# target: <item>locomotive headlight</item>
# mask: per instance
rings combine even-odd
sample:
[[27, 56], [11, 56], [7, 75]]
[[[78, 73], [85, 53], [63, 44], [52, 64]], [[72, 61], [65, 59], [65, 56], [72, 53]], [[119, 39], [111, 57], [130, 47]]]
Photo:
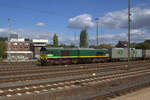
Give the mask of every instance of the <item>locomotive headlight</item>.
[[109, 53], [106, 53], [105, 56], [109, 57]]
[[48, 54], [45, 56], [50, 57], [54, 56], [52, 55], [54, 54]]
[[42, 57], [39, 58], [42, 59]]

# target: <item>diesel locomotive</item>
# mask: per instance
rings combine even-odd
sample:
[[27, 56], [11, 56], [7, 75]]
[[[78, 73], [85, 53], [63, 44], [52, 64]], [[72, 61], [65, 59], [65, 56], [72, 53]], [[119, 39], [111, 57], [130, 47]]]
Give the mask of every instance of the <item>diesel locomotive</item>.
[[98, 62], [104, 62], [104, 61], [109, 59], [109, 54], [108, 50], [103, 49], [99, 49], [83, 48], [69, 48], [71, 49], [67, 48], [41, 48], [41, 49], [40, 53], [41, 51], [40, 59], [41, 65], [46, 65], [47, 63], [56, 64], [61, 63], [59, 64], [64, 63], [83, 63]]

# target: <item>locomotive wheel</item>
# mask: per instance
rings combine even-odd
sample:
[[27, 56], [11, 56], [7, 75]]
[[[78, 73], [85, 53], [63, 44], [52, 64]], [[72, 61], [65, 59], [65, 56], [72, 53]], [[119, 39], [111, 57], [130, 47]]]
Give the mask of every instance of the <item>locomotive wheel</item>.
[[41, 66], [44, 66], [48, 63], [46, 62], [48, 61], [44, 60], [39, 61], [41, 62]]

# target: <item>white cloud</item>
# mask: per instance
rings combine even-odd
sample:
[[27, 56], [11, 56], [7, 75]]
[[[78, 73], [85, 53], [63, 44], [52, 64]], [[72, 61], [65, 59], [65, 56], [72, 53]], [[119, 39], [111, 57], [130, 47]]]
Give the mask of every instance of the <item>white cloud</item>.
[[68, 20], [69, 24], [68, 26], [69, 28], [80, 29], [87, 28], [91, 28], [95, 25], [94, 24], [92, 21], [92, 16], [88, 14], [83, 14], [78, 16], [68, 19], [70, 20]]
[[[99, 37], [99, 43], [102, 44], [111, 44], [115, 45], [118, 41], [127, 41], [128, 37], [128, 34], [126, 33], [121, 33], [117, 34], [104, 34]], [[131, 29], [131, 42], [142, 42], [147, 39], [150, 39], [150, 33], [148, 31], [144, 30], [137, 29], [133, 29], [132, 31]], [[89, 39], [91, 44], [96, 44], [96, 37], [93, 37]]]
[[[57, 32], [43, 31], [37, 31], [39, 30], [35, 31], [37, 30], [27, 29], [17, 29], [15, 30], [11, 30], [11, 33], [19, 34], [17, 35], [22, 38], [38, 39], [47, 39], [51, 41], [54, 33], [55, 33]], [[0, 37], [8, 37], [8, 29], [4, 28], [0, 28]]]
[[8, 32], [8, 29], [4, 28], [0, 28], [0, 32]]
[[19, 36], [20, 37], [34, 39], [49, 39], [49, 41], [55, 32], [45, 31], [37, 31], [39, 30], [35, 31], [37, 30], [25, 29], [15, 29], [17, 30], [13, 30], [13, 34], [14, 32], [17, 33]]
[[45, 26], [45, 24], [43, 22], [40, 22], [36, 23], [36, 26], [43, 27], [41, 26]]
[[8, 35], [8, 29], [6, 28], [0, 28], [0, 36], [3, 37], [7, 37]]
[[[117, 41], [127, 41], [128, 39], [128, 33], [127, 33], [121, 32], [123, 33], [109, 34], [111, 33], [101, 34], [99, 37], [99, 44], [108, 44], [115, 45], [119, 42]], [[132, 29], [131, 32], [131, 42], [142, 42], [147, 39], [150, 39], [150, 33], [147, 31], [143, 29], [144, 30], [136, 29]], [[61, 43], [70, 44], [74, 44], [79, 45], [79, 41], [80, 41], [79, 37], [80, 36], [76, 37], [76, 40], [74, 40], [74, 37], [68, 36], [69, 37], [65, 37], [61, 42]], [[89, 45], [96, 45], [96, 36], [89, 36], [89, 41], [88, 39]]]
[[[112, 12], [110, 12], [104, 15], [106, 16], [102, 17], [101, 17], [99, 21], [101, 25], [108, 28], [117, 29], [126, 29], [128, 26], [128, 11], [129, 10], [125, 9], [124, 10]], [[142, 9], [138, 7], [134, 7], [136, 8], [131, 8], [131, 28], [134, 29], [142, 28], [146, 28], [150, 29], [150, 8], [146, 8]]]

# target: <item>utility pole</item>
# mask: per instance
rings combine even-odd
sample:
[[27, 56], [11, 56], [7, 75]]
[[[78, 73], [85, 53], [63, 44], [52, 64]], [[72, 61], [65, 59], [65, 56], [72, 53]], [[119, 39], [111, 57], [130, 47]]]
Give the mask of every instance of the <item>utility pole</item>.
[[7, 48], [8, 53], [7, 51], [8, 55], [7, 56], [8, 62], [10, 65], [11, 60], [10, 47], [10, 33], [11, 35], [10, 26], [10, 18], [8, 18], [8, 50]]
[[131, 16], [130, 11], [130, 0], [128, 0], [128, 71], [130, 67], [130, 21], [131, 23], [130, 16]]
[[95, 18], [96, 24], [96, 39], [97, 47], [98, 49], [98, 43], [99, 45], [98, 41], [99, 43], [98, 38], [98, 22], [99, 18]]
[[74, 44], [76, 48], [76, 32], [74, 32]]

